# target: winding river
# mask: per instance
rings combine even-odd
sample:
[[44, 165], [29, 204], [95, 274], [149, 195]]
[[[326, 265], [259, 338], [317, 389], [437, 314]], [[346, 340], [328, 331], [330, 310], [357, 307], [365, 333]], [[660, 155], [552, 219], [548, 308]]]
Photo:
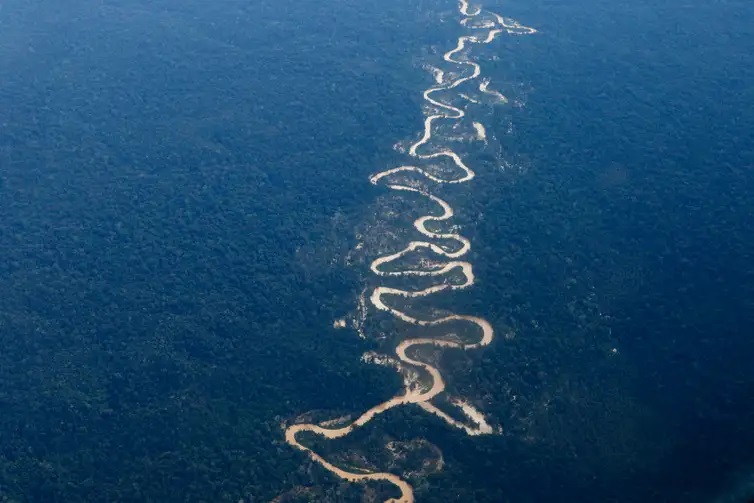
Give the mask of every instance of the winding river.
[[[406, 176], [422, 177], [427, 183], [444, 184], [461, 184], [475, 179], [475, 172], [466, 165], [458, 154], [449, 148], [429, 153], [421, 153], [433, 137], [433, 123], [443, 120], [460, 120], [466, 115], [464, 110], [434, 97], [437, 92], [454, 90], [466, 82], [480, 79], [481, 65], [467, 59], [462, 53], [472, 44], [490, 44], [499, 34], [523, 35], [537, 32], [510, 19], [469, 5], [468, 0], [459, 0], [462, 26], [475, 30], [476, 35], [460, 36], [455, 47], [443, 55], [443, 59], [458, 69], [456, 78], [445, 81], [447, 73], [437, 72], [437, 85], [424, 91], [423, 98], [435, 111], [425, 119], [422, 137], [410, 146], [407, 154], [420, 161], [449, 161], [456, 176], [444, 177], [417, 166], [405, 165], [383, 171], [372, 176], [369, 181], [374, 184], [384, 183], [391, 190], [418, 194], [434, 203], [440, 211], [419, 217], [412, 225], [427, 240], [413, 241], [400, 251], [377, 258], [369, 268], [378, 277], [404, 276], [437, 277], [460, 273], [463, 281], [443, 282], [423, 289], [411, 291], [383, 286], [375, 287], [368, 299], [372, 306], [412, 325], [430, 327], [457, 322], [469, 324], [477, 335], [472, 341], [459, 341], [456, 337], [410, 338], [399, 343], [395, 350], [396, 359], [388, 360], [399, 370], [411, 369], [420, 371], [429, 377], [420, 383], [408, 378], [409, 373], [403, 371], [404, 387], [400, 394], [367, 410], [349, 424], [337, 428], [328, 424], [293, 424], [285, 430], [286, 443], [306, 453], [312, 460], [342, 479], [353, 482], [384, 481], [393, 484], [400, 492], [400, 496], [387, 501], [395, 503], [414, 503], [413, 488], [407, 481], [389, 472], [348, 471], [333, 464], [299, 441], [299, 433], [308, 432], [330, 439], [342, 438], [372, 420], [375, 416], [398, 406], [414, 404], [470, 435], [494, 434], [500, 431], [490, 425], [482, 413], [462, 399], [450, 398], [448, 402], [458, 408], [468, 422], [459, 421], [437, 407], [432, 400], [445, 391], [445, 382], [438, 368], [409, 355], [411, 347], [424, 346], [469, 350], [487, 346], [494, 338], [494, 329], [487, 320], [477, 316], [454, 314], [432, 319], [422, 319], [390, 305], [390, 297], [419, 298], [445, 291], [468, 288], [475, 280], [471, 263], [462, 259], [470, 250], [471, 242], [456, 232], [439, 232], [428, 229], [428, 224], [448, 221], [455, 213], [447, 202], [414, 183], [403, 181]], [[392, 270], [389, 265], [405, 256], [417, 252], [429, 252], [443, 261], [433, 261], [415, 269]], [[478, 85], [479, 91], [499, 103], [507, 103], [507, 97], [489, 88], [489, 80], [483, 78]], [[475, 125], [476, 130], [484, 132], [484, 127]]]

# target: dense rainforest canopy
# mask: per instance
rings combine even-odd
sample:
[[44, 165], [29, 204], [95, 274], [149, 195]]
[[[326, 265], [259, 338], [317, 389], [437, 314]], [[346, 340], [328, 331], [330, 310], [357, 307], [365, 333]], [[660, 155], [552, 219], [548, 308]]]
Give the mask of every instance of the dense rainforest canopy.
[[[352, 312], [367, 272], [364, 260], [349, 261], [358, 234], [380, 217], [374, 211], [386, 191], [368, 184], [369, 174], [403, 160], [392, 144], [418, 134], [423, 118], [421, 92], [433, 79], [423, 64], [436, 64], [460, 31], [455, 4], [446, 0], [318, 1], [68, 1], [64, 8], [40, 1], [5, 0], [0, 8], [0, 380], [0, 502], [181, 501], [350, 501], [391, 496], [387, 487], [349, 485], [328, 475], [283, 442], [282, 427], [303, 413], [330, 417], [356, 412], [394, 394], [400, 383], [392, 372], [362, 363], [359, 356], [381, 343], [332, 326], [333, 321]], [[753, 368], [754, 234], [750, 233], [754, 182], [754, 35], [750, 2], [742, 0], [693, 5], [677, 0], [618, 2], [588, 0], [493, 2], [486, 6], [539, 29], [537, 37], [507, 37], [484, 49], [485, 70], [514, 104], [482, 110], [491, 141], [467, 155], [480, 176], [471, 185], [448, 193], [459, 209], [457, 221], [472, 240], [477, 287], [441, 301], [459, 311], [485, 315], [504, 336], [482, 352], [445, 354], [441, 361], [454, 389], [474, 397], [503, 427], [503, 435], [469, 439], [417, 410], [405, 409], [381, 418], [354, 438], [321, 446], [334, 452], [350, 449], [379, 464], [386, 437], [407, 444], [426, 438], [419, 450], [429, 459], [441, 450], [445, 466], [418, 474], [417, 499], [423, 502], [647, 501], [742, 502], [754, 496]], [[416, 471], [420, 461], [408, 456], [402, 469]]]

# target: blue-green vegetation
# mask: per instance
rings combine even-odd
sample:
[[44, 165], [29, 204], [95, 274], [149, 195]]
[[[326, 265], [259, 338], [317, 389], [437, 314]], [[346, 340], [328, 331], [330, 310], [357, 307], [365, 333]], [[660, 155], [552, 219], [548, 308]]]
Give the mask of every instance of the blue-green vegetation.
[[[301, 412], [319, 408], [344, 414], [359, 411], [394, 394], [399, 378], [358, 360], [373, 344], [330, 326], [354, 305], [364, 271], [343, 262], [378, 193], [366, 178], [397, 160], [391, 144], [418, 133], [422, 119], [420, 92], [432, 81], [417, 65], [459, 36], [454, 4], [446, 0], [316, 1], [68, 1], [64, 7], [37, 0], [5, 0], [0, 7], [0, 486], [0, 502], [171, 501], [268, 501], [282, 493], [285, 501], [360, 501], [365, 489], [337, 481], [284, 444], [281, 425]], [[535, 37], [505, 38], [485, 49], [500, 57], [484, 66], [499, 88], [525, 107], [499, 107], [488, 117], [487, 130], [498, 139], [474, 157], [478, 178], [456, 195], [459, 221], [474, 244], [475, 289], [451, 299], [455, 311], [479, 314], [512, 333], [480, 352], [444, 355], [442, 363], [455, 389], [473, 396], [504, 428], [504, 435], [471, 439], [422, 413], [404, 409], [379, 418], [356, 438], [320, 449], [357, 448], [378, 463], [385, 439], [426, 438], [442, 450], [445, 467], [415, 486], [421, 502], [658, 501], [741, 503], [754, 498], [754, 366], [754, 232], [754, 27], [754, 7], [746, 0], [716, 2], [564, 0], [492, 1], [484, 6], [539, 29]], [[374, 497], [389, 497], [388, 488], [372, 487]]]

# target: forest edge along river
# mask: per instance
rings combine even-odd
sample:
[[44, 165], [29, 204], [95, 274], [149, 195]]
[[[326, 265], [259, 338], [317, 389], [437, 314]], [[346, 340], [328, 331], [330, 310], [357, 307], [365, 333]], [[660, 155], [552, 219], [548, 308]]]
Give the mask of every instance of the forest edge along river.
[[[415, 193], [430, 199], [442, 209], [442, 214], [421, 216], [413, 222], [415, 230], [429, 239], [458, 242], [456, 249], [426, 241], [412, 241], [403, 250], [375, 259], [371, 264], [370, 270], [379, 277], [400, 276], [438, 277], [459, 269], [465, 278], [460, 284], [444, 283], [415, 291], [379, 286], [374, 289], [369, 299], [374, 307], [412, 325], [428, 327], [460, 321], [475, 325], [479, 332], [478, 341], [469, 343], [440, 338], [410, 338], [399, 343], [395, 350], [397, 361], [389, 360], [404, 375], [404, 392], [369, 409], [348, 425], [336, 428], [315, 424], [293, 424], [285, 430], [285, 441], [293, 447], [307, 453], [312, 460], [340, 478], [351, 482], [384, 481], [394, 485], [400, 492], [399, 498], [388, 499], [388, 503], [414, 503], [413, 488], [405, 479], [388, 472], [350, 471], [340, 468], [300, 442], [297, 436], [303, 432], [310, 432], [328, 439], [336, 439], [349, 435], [354, 429], [365, 425], [377, 415], [401, 405], [415, 404], [469, 435], [493, 434], [500, 431], [490, 426], [481, 412], [462, 399], [450, 397], [449, 402], [458, 408], [472, 424], [466, 424], [453, 418], [433, 404], [432, 400], [445, 391], [445, 382], [438, 368], [407, 355], [410, 348], [422, 345], [467, 350], [489, 345], [495, 334], [490, 323], [481, 317], [455, 314], [427, 320], [418, 318], [389, 305], [385, 302], [386, 297], [420, 298], [448, 290], [469, 288], [475, 282], [471, 263], [459, 259], [469, 252], [471, 244], [467, 238], [456, 233], [433, 232], [427, 228], [427, 223], [447, 221], [454, 216], [453, 209], [446, 201], [413, 184], [388, 181], [395, 175], [412, 173], [438, 184], [459, 184], [475, 179], [475, 172], [451, 148], [425, 154], [419, 152], [433, 137], [433, 124], [439, 120], [460, 120], [466, 115], [464, 110], [432, 97], [436, 92], [452, 90], [464, 83], [480, 78], [481, 68], [478, 63], [457, 56], [470, 44], [489, 44], [500, 34], [523, 35], [537, 33], [534, 29], [521, 25], [517, 22], [478, 8], [472, 10], [467, 0], [460, 0], [459, 9], [463, 17], [461, 23], [463, 27], [487, 31], [483, 36], [467, 35], [459, 37], [456, 47], [442, 55], [445, 62], [472, 70], [444, 83], [445, 73], [440, 70], [434, 75], [438, 85], [425, 90], [422, 98], [438, 111], [425, 118], [423, 136], [409, 147], [409, 155], [419, 160], [449, 159], [462, 176], [448, 179], [413, 165], [400, 166], [377, 173], [369, 179], [373, 185], [385, 180], [387, 188], [397, 191]], [[428, 250], [440, 257], [451, 260], [443, 264], [432, 263], [424, 270], [385, 271], [381, 268], [417, 250]], [[430, 378], [428, 387], [406, 377], [405, 366], [424, 371]], [[507, 99], [502, 93], [489, 89], [490, 80], [484, 78], [479, 85], [480, 92], [493, 96], [498, 103], [507, 103]]]

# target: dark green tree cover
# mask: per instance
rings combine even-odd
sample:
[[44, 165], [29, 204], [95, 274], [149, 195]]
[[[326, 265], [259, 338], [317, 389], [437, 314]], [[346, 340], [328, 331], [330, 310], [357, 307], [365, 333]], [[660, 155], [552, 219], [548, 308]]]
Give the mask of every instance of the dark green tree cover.
[[[496, 115], [497, 131], [507, 158], [525, 172], [485, 170], [471, 201], [463, 203], [470, 220], [483, 211], [485, 217], [472, 226], [479, 283], [470, 293], [472, 310], [488, 314], [497, 327], [512, 326], [516, 337], [478, 353], [446, 358], [459, 388], [489, 390], [487, 410], [496, 411], [509, 434], [488, 442], [448, 436], [448, 444], [439, 443], [457, 478], [441, 477], [436, 485], [458, 495], [456, 501], [750, 501], [752, 497], [752, 436], [754, 372], [750, 363], [754, 275], [750, 219], [754, 206], [754, 114], [744, 103], [752, 99], [752, 53], [751, 6], [743, 1], [683, 8], [679, 2], [534, 2], [506, 5], [509, 15], [536, 25], [541, 34], [530, 39], [508, 39], [494, 75], [525, 84], [526, 108]], [[429, 494], [425, 501], [448, 501], [442, 488]]]
[[[316, 408], [326, 417], [362, 410], [396, 392], [396, 376], [359, 362], [359, 355], [377, 345], [328, 328], [355, 302], [365, 270], [345, 267], [344, 257], [381, 191], [366, 184], [368, 174], [398, 160], [391, 143], [417, 133], [421, 121], [420, 94], [429, 80], [414, 64], [438, 57], [426, 47], [446, 48], [458, 34], [452, 2], [344, 2], [68, 2], [64, 11], [40, 2], [10, 0], [0, 10], [0, 249], [0, 498], [9, 501], [266, 501], [291, 488], [290, 501], [360, 501], [366, 489], [337, 481], [283, 443], [281, 423]], [[324, 452], [358, 451], [376, 465], [385, 461], [384, 441], [425, 438], [442, 448], [444, 471], [416, 481], [420, 501], [746, 501], [754, 421], [751, 329], [754, 286], [750, 224], [754, 183], [752, 56], [751, 8], [743, 1], [682, 9], [679, 2], [536, 1], [488, 5], [541, 30], [537, 37], [503, 39], [484, 68], [502, 90], [527, 106], [477, 110], [498, 140], [468, 154], [481, 175], [470, 185], [442, 192], [459, 208], [458, 219], [473, 242], [478, 286], [432, 305], [489, 317], [502, 336], [490, 349], [441, 357], [452, 390], [471, 397], [504, 426], [504, 436], [470, 439], [410, 407], [393, 412], [340, 443], [320, 443]], [[375, 498], [390, 496], [390, 487], [369, 487]], [[517, 168], [500, 170], [500, 153]]]
[[[260, 2], [69, 2], [65, 7], [26, 1], [4, 3], [0, 14], [3, 79], [1, 91], [0, 196], [0, 331], [3, 349], [0, 359], [0, 494], [15, 501], [236, 501], [242, 497], [266, 501], [295, 481], [303, 458], [282, 444], [281, 422], [313, 408], [349, 409], [377, 401], [390, 391], [395, 377], [373, 372], [357, 362], [365, 345], [329, 327], [357, 296], [356, 272], [330, 261], [352, 245], [353, 216], [369, 193], [366, 176], [391, 147], [383, 139], [408, 132], [420, 114], [413, 91], [424, 76], [412, 72], [403, 30], [417, 21], [395, 5], [378, 5]], [[356, 95], [374, 95], [359, 105]]]

